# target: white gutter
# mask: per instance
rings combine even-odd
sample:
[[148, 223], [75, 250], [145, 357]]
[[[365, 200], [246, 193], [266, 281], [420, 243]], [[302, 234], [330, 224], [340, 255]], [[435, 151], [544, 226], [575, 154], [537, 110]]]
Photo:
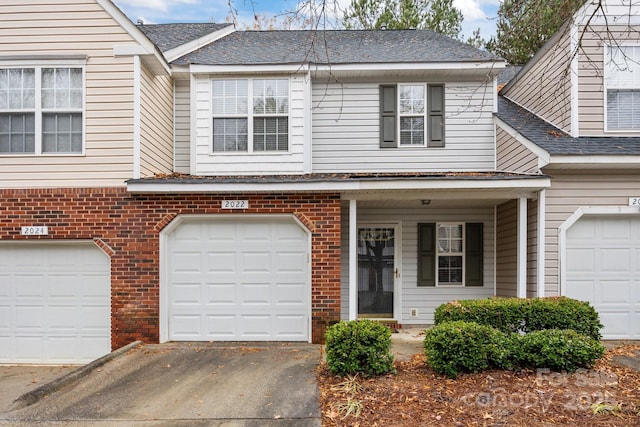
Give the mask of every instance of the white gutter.
[[362, 181], [362, 180], [327, 181], [269, 182], [226, 182], [222, 180], [214, 182], [204, 179], [200, 181], [196, 179], [184, 182], [177, 182], [157, 180], [127, 182], [127, 191], [134, 193], [205, 193], [228, 192], [263, 192], [330, 191], [406, 190], [456, 190], [508, 189], [532, 191], [550, 187], [550, 177], [540, 177], [524, 179], [495, 179], [487, 180], [455, 178], [447, 179], [422, 179], [386, 179]]

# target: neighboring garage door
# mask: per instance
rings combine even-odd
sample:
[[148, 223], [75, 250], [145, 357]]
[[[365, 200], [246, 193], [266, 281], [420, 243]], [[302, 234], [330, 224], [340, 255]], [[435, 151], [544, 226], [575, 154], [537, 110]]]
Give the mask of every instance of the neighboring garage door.
[[599, 313], [601, 321], [604, 325], [603, 336], [607, 339], [640, 339], [640, 218], [627, 216], [594, 217], [584, 216], [567, 230], [567, 241], [566, 296], [590, 302]]
[[168, 339], [180, 341], [308, 341], [310, 313], [309, 235], [291, 217], [264, 217], [231, 220], [214, 218], [185, 219], [168, 235]]
[[78, 243], [0, 242], [0, 363], [84, 363], [94, 360], [110, 351], [110, 259], [92, 242]]

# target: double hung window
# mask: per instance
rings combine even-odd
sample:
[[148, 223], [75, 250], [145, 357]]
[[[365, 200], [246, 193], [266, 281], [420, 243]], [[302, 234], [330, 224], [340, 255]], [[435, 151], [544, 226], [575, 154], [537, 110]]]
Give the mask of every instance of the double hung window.
[[214, 80], [212, 84], [213, 126], [213, 152], [217, 153], [228, 152], [287, 152], [289, 148], [289, 88], [287, 79], [227, 79], [225, 80]]
[[640, 130], [640, 46], [617, 46], [608, 48], [608, 53], [606, 67], [606, 92], [607, 130]]
[[31, 68], [0, 68], [0, 154], [36, 154], [83, 153], [83, 68], [62, 68], [35, 67]]
[[380, 85], [380, 148], [415, 147], [425, 146], [430, 147], [444, 147], [445, 143], [444, 138], [444, 84], [397, 84], [397, 85]]
[[450, 223], [418, 223], [418, 286], [483, 286], [483, 223]]

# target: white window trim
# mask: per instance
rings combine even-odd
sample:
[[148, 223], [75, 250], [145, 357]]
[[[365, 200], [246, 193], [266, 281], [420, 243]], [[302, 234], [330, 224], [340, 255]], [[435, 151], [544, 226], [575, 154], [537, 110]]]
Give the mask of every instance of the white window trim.
[[[627, 129], [609, 129], [608, 120], [608, 89], [620, 89], [616, 87], [610, 87], [608, 82], [609, 80], [609, 65], [612, 49], [616, 47], [633, 47], [640, 48], [640, 44], [628, 43], [621, 43], [614, 46], [609, 44], [604, 44], [603, 67], [603, 112], [604, 131], [608, 133], [623, 134], [633, 132], [640, 132], [640, 128], [636, 129], [631, 128]], [[640, 86], [636, 89], [640, 91]]]
[[[436, 251], [435, 268], [435, 287], [465, 287], [465, 278], [466, 274], [465, 267], [465, 257], [466, 235], [466, 222], [457, 222], [435, 222], [435, 229]], [[442, 254], [442, 256], [460, 256], [461, 258], [462, 275], [460, 284], [453, 283], [445, 283], [441, 284], [439, 280], [439, 259], [441, 255], [438, 248], [439, 239], [438, 232], [440, 225], [457, 225], [461, 226], [462, 238], [462, 250], [460, 254]]]
[[[45, 61], [33, 61], [0, 61], [0, 68], [5, 69], [35, 69], [35, 108], [22, 110], [0, 110], [0, 113], [25, 112], [34, 113], [35, 119], [35, 144], [33, 153], [7, 152], [0, 153], [0, 157], [81, 157], [86, 155], [86, 60], [73, 60], [61, 61], [57, 60]], [[42, 90], [42, 68], [80, 68], [82, 71], [82, 107], [78, 109], [68, 109], [69, 112], [82, 114], [82, 148], [80, 152], [55, 153], [56, 152], [42, 152], [42, 115], [47, 112], [53, 112], [56, 110], [43, 109], [41, 104]]]
[[[211, 103], [210, 116], [210, 121], [211, 129], [209, 133], [209, 156], [235, 156], [258, 155], [292, 155], [291, 146], [291, 80], [289, 76], [242, 77], [234, 77], [230, 76], [222, 78], [210, 78], [210, 92], [209, 102]], [[253, 144], [253, 117], [288, 117], [288, 127], [287, 131], [288, 141], [288, 149], [279, 151], [255, 151]], [[287, 80], [287, 93], [288, 101], [286, 114], [276, 114], [266, 115], [253, 113], [253, 84], [254, 80]], [[213, 85], [214, 81], [227, 81], [230, 80], [247, 80], [247, 114], [232, 114], [226, 115], [213, 113]], [[213, 118], [237, 118], [247, 118], [247, 151], [214, 151], [213, 146]]]
[[[428, 118], [427, 120], [428, 92], [428, 84], [423, 82], [416, 82], [414, 83], [404, 82], [397, 84], [396, 106], [397, 116], [396, 136], [397, 140], [397, 148], [410, 148], [427, 147], [427, 126]], [[400, 107], [400, 95], [402, 86], [422, 86], [424, 93], [424, 110], [422, 115], [423, 121], [423, 144], [402, 144], [401, 137], [401, 119], [404, 117], [420, 117], [419, 115], [413, 114], [402, 114]]]

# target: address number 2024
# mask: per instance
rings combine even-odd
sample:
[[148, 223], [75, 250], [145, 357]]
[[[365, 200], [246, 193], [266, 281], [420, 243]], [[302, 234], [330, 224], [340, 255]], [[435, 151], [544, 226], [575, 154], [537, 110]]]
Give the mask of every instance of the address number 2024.
[[246, 209], [250, 206], [248, 200], [223, 200], [222, 203], [222, 209]]
[[630, 197], [629, 200], [629, 206], [640, 206], [640, 197]]

